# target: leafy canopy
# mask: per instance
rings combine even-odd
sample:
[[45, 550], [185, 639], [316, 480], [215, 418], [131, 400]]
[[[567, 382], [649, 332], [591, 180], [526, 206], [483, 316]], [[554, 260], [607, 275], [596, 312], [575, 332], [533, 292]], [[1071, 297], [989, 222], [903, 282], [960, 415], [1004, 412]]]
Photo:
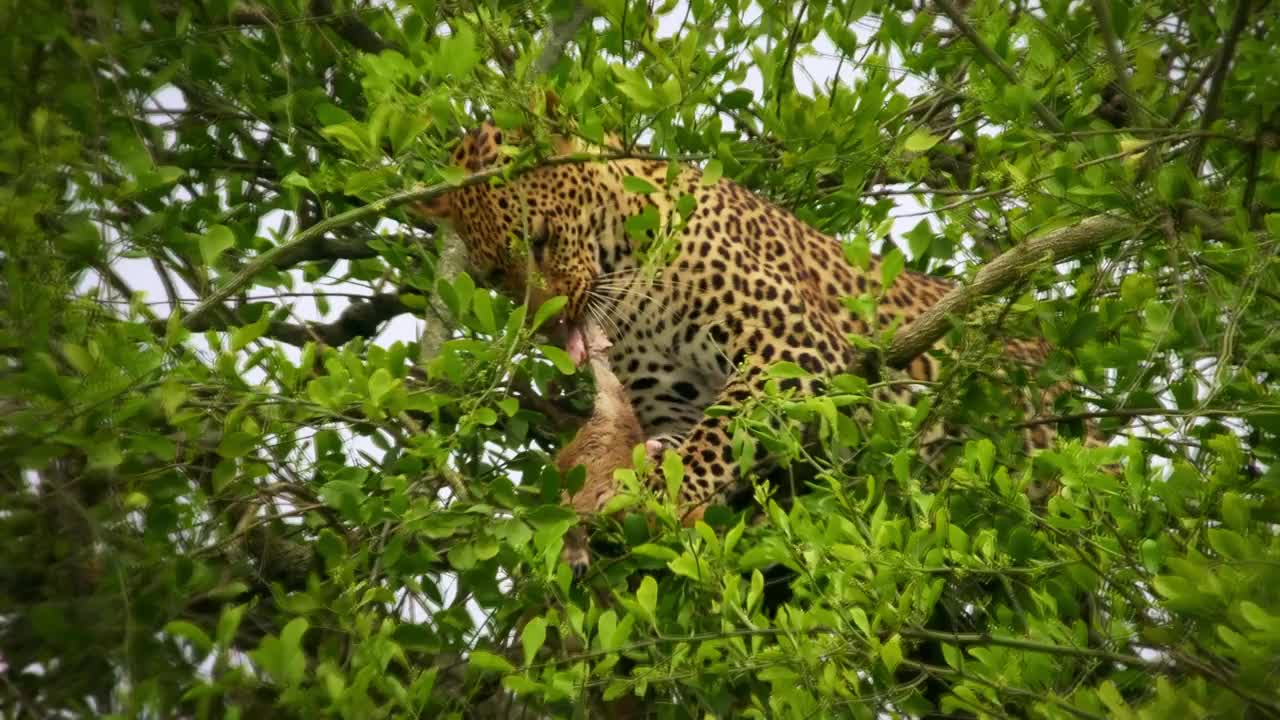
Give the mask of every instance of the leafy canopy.
[[[442, 1], [4, 2], [0, 247], [0, 411], [0, 707], [7, 718], [78, 714], [131, 717], [573, 717], [643, 705], [660, 717], [1143, 717], [1280, 715], [1275, 679], [1280, 648], [1280, 398], [1279, 394], [1280, 82], [1274, 63], [1280, 20], [1267, 2], [906, 0], [448, 2]], [[735, 445], [765, 517], [722, 509], [681, 530], [669, 504], [639, 489], [646, 472], [678, 485], [679, 463], [623, 474], [625, 522], [595, 521], [595, 535], [611, 542], [584, 583], [574, 583], [558, 552], [574, 516], [557, 501], [581, 476], [560, 477], [547, 463], [589, 407], [590, 388], [535, 330], [555, 308], [526, 308], [480, 287], [463, 271], [446, 233], [404, 214], [404, 203], [469, 179], [445, 163], [450, 141], [484, 115], [543, 140], [565, 117], [588, 140], [616, 132], [626, 148], [687, 161], [747, 186], [844, 241], [850, 263], [884, 252], [886, 283], [907, 268], [964, 279], [1005, 250], [1097, 216], [1123, 220], [1072, 262], [1038, 265], [953, 327], [946, 374], [913, 408], [870, 402], [870, 382], [850, 374], [813, 399], [774, 393], [737, 413]], [[1056, 346], [1044, 368], [993, 373], [1001, 337], [1042, 335]], [[914, 437], [937, 421], [968, 429], [936, 464], [921, 462]], [[1011, 392], [1069, 381], [1076, 387], [1027, 421]], [[1021, 451], [1025, 424], [1058, 424], [1058, 444], [1031, 459]], [[1112, 448], [1087, 449], [1079, 439], [1089, 416], [1113, 436]], [[561, 97], [560, 118], [529, 110], [548, 89]], [[848, 311], [874, 314], [873, 298], [847, 298]]]

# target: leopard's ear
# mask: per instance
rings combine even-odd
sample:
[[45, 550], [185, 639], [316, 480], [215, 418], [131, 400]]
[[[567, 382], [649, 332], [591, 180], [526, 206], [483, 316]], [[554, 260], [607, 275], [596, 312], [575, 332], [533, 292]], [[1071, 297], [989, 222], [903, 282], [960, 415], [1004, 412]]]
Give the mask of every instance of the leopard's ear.
[[[553, 89], [548, 88], [543, 91], [542, 106], [542, 116], [554, 130], [553, 147], [557, 154], [570, 154], [579, 150], [578, 146], [572, 139], [572, 130], [576, 124], [572, 118], [563, 117], [561, 101], [558, 95]], [[534, 113], [537, 113], [538, 105], [535, 100], [533, 108]]]
[[558, 115], [561, 103], [557, 93], [553, 89], [547, 88], [544, 93], [544, 115], [548, 118], [554, 120]]

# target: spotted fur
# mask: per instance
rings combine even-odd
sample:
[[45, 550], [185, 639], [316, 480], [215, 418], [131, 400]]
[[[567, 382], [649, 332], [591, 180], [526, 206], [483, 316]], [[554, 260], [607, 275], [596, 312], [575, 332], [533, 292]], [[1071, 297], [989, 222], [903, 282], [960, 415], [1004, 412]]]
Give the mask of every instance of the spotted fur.
[[[612, 342], [609, 360], [629, 396], [645, 435], [670, 442], [685, 461], [685, 479], [680, 500], [690, 522], [733, 483], [737, 473], [725, 416], [705, 416], [708, 405], [737, 405], [762, 389], [767, 366], [780, 360], [796, 363], [816, 377], [785, 383], [803, 392], [815, 391], [822, 375], [847, 371], [856, 354], [846, 337], [866, 334], [872, 329], [842, 305], [842, 297], [880, 292], [880, 259], [864, 271], [847, 261], [840, 243], [728, 179], [706, 184], [699, 170], [640, 158], [544, 165], [507, 183], [459, 188], [423, 211], [448, 218], [467, 245], [474, 268], [513, 295], [538, 302], [557, 295], [568, 297], [563, 316], [572, 323], [595, 317], [606, 328]], [[906, 271], [882, 295], [876, 319], [881, 326], [914, 320], [954, 286], [949, 281]], [[514, 141], [490, 123], [464, 137], [452, 159], [472, 173], [508, 160], [499, 146]], [[641, 249], [669, 232], [678, 240], [678, 256], [655, 276], [647, 272]], [[638, 241], [627, 232], [626, 221], [650, 207], [656, 208], [663, 228]], [[937, 359], [922, 355], [909, 363], [904, 372], [918, 381], [933, 381], [940, 372]], [[1019, 342], [1009, 345], [1008, 354], [1036, 363], [1046, 353], [1043, 342]], [[646, 195], [623, 188], [629, 175], [659, 189]], [[697, 205], [684, 223], [676, 204], [681, 195], [692, 195]], [[1042, 426], [1030, 440], [1040, 446], [1049, 441]]]

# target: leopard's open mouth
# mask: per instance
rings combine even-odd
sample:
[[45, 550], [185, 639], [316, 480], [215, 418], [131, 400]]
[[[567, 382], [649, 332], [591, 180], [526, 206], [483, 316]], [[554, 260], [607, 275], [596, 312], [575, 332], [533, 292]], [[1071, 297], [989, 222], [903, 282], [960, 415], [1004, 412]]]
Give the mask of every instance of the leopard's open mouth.
[[588, 356], [586, 328], [584, 322], [571, 320], [561, 315], [550, 328], [550, 335], [553, 342], [565, 349], [574, 365], [579, 368], [586, 360]]
[[572, 320], [562, 317], [550, 328], [553, 341], [563, 347], [576, 367], [580, 367], [594, 355], [603, 357], [604, 352], [611, 346], [611, 342], [597, 325], [587, 320]]

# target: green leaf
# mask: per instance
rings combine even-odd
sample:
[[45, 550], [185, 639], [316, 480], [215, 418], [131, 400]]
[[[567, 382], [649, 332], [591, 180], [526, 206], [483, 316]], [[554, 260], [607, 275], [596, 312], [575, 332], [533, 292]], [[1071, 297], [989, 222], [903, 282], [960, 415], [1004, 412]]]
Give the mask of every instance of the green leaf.
[[871, 637], [871, 627], [865, 610], [859, 607], [855, 607], [850, 611], [855, 624], [863, 633], [867, 638]]
[[894, 673], [902, 660], [903, 656], [901, 645], [901, 637], [895, 633], [890, 640], [882, 644], [880, 651], [880, 656], [886, 667], [890, 673]]
[[90, 448], [88, 454], [88, 464], [91, 469], [98, 470], [111, 470], [122, 464], [125, 459], [117, 441], [111, 440], [106, 442], [95, 443]]
[[224, 605], [220, 614], [215, 634], [217, 646], [221, 649], [228, 649], [231, 645], [246, 610], [247, 605]]
[[1126, 276], [1121, 283], [1121, 299], [1128, 307], [1139, 308], [1148, 300], [1156, 296], [1156, 287], [1154, 281], [1147, 275], [1143, 273], [1133, 273]]
[[541, 648], [545, 641], [547, 624], [545, 618], [537, 617], [529, 621], [522, 633], [521, 640], [524, 656], [524, 664], [528, 666]]
[[510, 673], [514, 671], [515, 667], [506, 659], [500, 656], [490, 652], [481, 650], [475, 650], [470, 653], [468, 660], [469, 666], [481, 671], [488, 672]]
[[1153, 539], [1148, 538], [1142, 542], [1140, 549], [1142, 561], [1145, 568], [1152, 573], [1158, 573], [1162, 569], [1164, 554], [1159, 542]]
[[657, 191], [657, 188], [648, 181], [637, 176], [629, 175], [623, 178], [622, 185], [625, 190], [632, 193], [645, 194], [651, 194]]
[[323, 136], [336, 141], [345, 149], [358, 158], [367, 157], [373, 155], [373, 148], [368, 144], [366, 134], [357, 129], [363, 127], [357, 122], [347, 122], [342, 124], [325, 127], [320, 131]]
[[503, 687], [517, 695], [535, 695], [546, 691], [547, 687], [544, 685], [533, 681], [521, 675], [505, 675], [502, 680]]
[[381, 406], [383, 400], [394, 386], [395, 382], [388, 370], [384, 368], [378, 368], [368, 379], [367, 387], [371, 402], [376, 406]]
[[447, 184], [453, 186], [460, 186], [470, 173], [463, 167], [450, 165], [442, 167], [438, 170], [442, 180]]
[[657, 594], [658, 589], [656, 580], [651, 576], [647, 576], [642, 579], [639, 589], [637, 589], [636, 598], [639, 605], [646, 614], [647, 619], [653, 621], [655, 617]]
[[963, 654], [957, 646], [944, 642], [941, 646], [945, 662], [950, 667], [956, 670], [963, 670], [964, 666]]
[[1223, 494], [1221, 501], [1222, 518], [1228, 527], [1238, 532], [1247, 532], [1249, 528], [1251, 513], [1249, 502], [1242, 494], [1233, 491], [1229, 491]]
[[549, 345], [538, 345], [539, 349], [546, 358], [551, 361], [558, 371], [565, 375], [573, 375], [576, 371], [575, 365], [567, 352], [561, 348]]
[[745, 531], [745, 519], [740, 519], [738, 523], [726, 533], [724, 544], [724, 551], [726, 554], [731, 553], [742, 536]]
[[935, 234], [927, 218], [919, 222], [909, 231], [902, 236], [908, 241], [908, 248], [914, 258], [919, 258], [929, 250], [935, 238]]
[[1250, 559], [1252, 555], [1251, 545], [1242, 535], [1224, 528], [1209, 528], [1206, 533], [1210, 546], [1223, 558], [1237, 561]]
[[617, 625], [617, 616], [615, 611], [611, 609], [602, 613], [597, 621], [596, 634], [600, 645], [603, 650], [612, 650], [616, 648], [616, 644], [614, 642]]
[[399, 154], [405, 151], [410, 145], [430, 124], [430, 120], [426, 115], [410, 112], [400, 112], [393, 118], [387, 131], [387, 135], [391, 142], [394, 152]]
[[446, 556], [449, 563], [455, 570], [464, 571], [470, 570], [476, 566], [478, 559], [475, 552], [474, 546], [468, 542], [458, 542], [449, 549]]
[[218, 454], [225, 458], [238, 458], [246, 455], [256, 448], [260, 440], [260, 436], [237, 430], [224, 435], [218, 449]]
[[224, 225], [217, 224], [209, 227], [199, 241], [199, 247], [203, 261], [207, 265], [214, 266], [222, 253], [235, 246], [235, 237], [231, 230]]
[[1120, 692], [1112, 682], [1108, 680], [1104, 680], [1098, 687], [1097, 691], [1099, 698], [1110, 711], [1118, 716], [1131, 717], [1132, 715]]
[[476, 42], [476, 34], [469, 24], [456, 19], [453, 34], [440, 42], [439, 50], [430, 66], [437, 75], [459, 78], [469, 73], [481, 61], [481, 54]]
[[230, 347], [233, 352], [238, 352], [254, 341], [261, 337], [270, 327], [272, 316], [268, 310], [264, 309], [259, 318], [253, 323], [236, 328], [232, 333]]
[[631, 553], [638, 556], [652, 558], [666, 562], [674, 559], [680, 555], [677, 552], [667, 547], [654, 544], [646, 543], [637, 546], [631, 549]]
[[563, 296], [555, 296], [542, 303], [535, 312], [532, 324], [532, 329], [539, 329], [546, 321], [560, 313], [567, 303], [567, 297]]
[[308, 619], [299, 617], [290, 621], [281, 632], [281, 641], [286, 648], [295, 649], [299, 649], [301, 644], [301, 640], [309, 626]]
[[909, 135], [904, 144], [904, 148], [910, 152], [924, 152], [935, 146], [942, 138], [928, 133], [922, 130], [918, 130]]
[[883, 288], [887, 289], [892, 287], [897, 278], [905, 268], [905, 256], [896, 246], [882, 258], [881, 272]]
[[656, 93], [642, 73], [637, 70], [621, 65], [613, 65], [612, 70], [620, 82], [616, 86], [618, 90], [628, 97], [637, 108], [643, 110], [651, 110], [660, 107], [663, 103], [662, 98]]
[[1248, 623], [1257, 629], [1271, 633], [1280, 633], [1280, 617], [1270, 615], [1254, 602], [1246, 600], [1239, 603], [1238, 608], [1241, 614]]
[[304, 189], [308, 191], [314, 191], [309, 179], [296, 171], [292, 171], [281, 180], [282, 187]]
[[668, 567], [675, 574], [700, 582], [709, 580], [712, 575], [710, 568], [705, 561], [700, 560], [691, 553], [687, 552], [668, 563]]
[[784, 379], [803, 378], [807, 378], [812, 375], [796, 363], [788, 361], [780, 361], [771, 365], [767, 370], [767, 376], [771, 378]]
[[212, 650], [213, 644], [209, 637], [201, 628], [187, 621], [176, 620], [168, 623], [164, 626], [164, 632], [190, 641], [195, 648], [203, 653], [207, 653]]
[[681, 497], [680, 493], [684, 478], [684, 466], [683, 461], [679, 454], [668, 448], [664, 453], [662, 461], [662, 470], [665, 482], [668, 499], [674, 501]]
[[[1268, 213], [1264, 218], [1264, 225], [1269, 235], [1273, 238], [1280, 237], [1280, 213]], [[1276, 164], [1280, 168], [1280, 155]]]
[[713, 158], [707, 162], [702, 171], [701, 185], [706, 186], [712, 186], [718, 183], [723, 175], [723, 165], [721, 161]]
[[487, 292], [481, 291], [473, 294], [473, 313], [479, 324], [478, 330], [490, 335], [496, 334], [498, 329], [493, 308], [491, 295]]
[[359, 508], [364, 499], [364, 494], [362, 486], [352, 481], [340, 480], [331, 480], [321, 487], [319, 491], [320, 498], [325, 504], [338, 510], [348, 517], [354, 519], [360, 517]]

